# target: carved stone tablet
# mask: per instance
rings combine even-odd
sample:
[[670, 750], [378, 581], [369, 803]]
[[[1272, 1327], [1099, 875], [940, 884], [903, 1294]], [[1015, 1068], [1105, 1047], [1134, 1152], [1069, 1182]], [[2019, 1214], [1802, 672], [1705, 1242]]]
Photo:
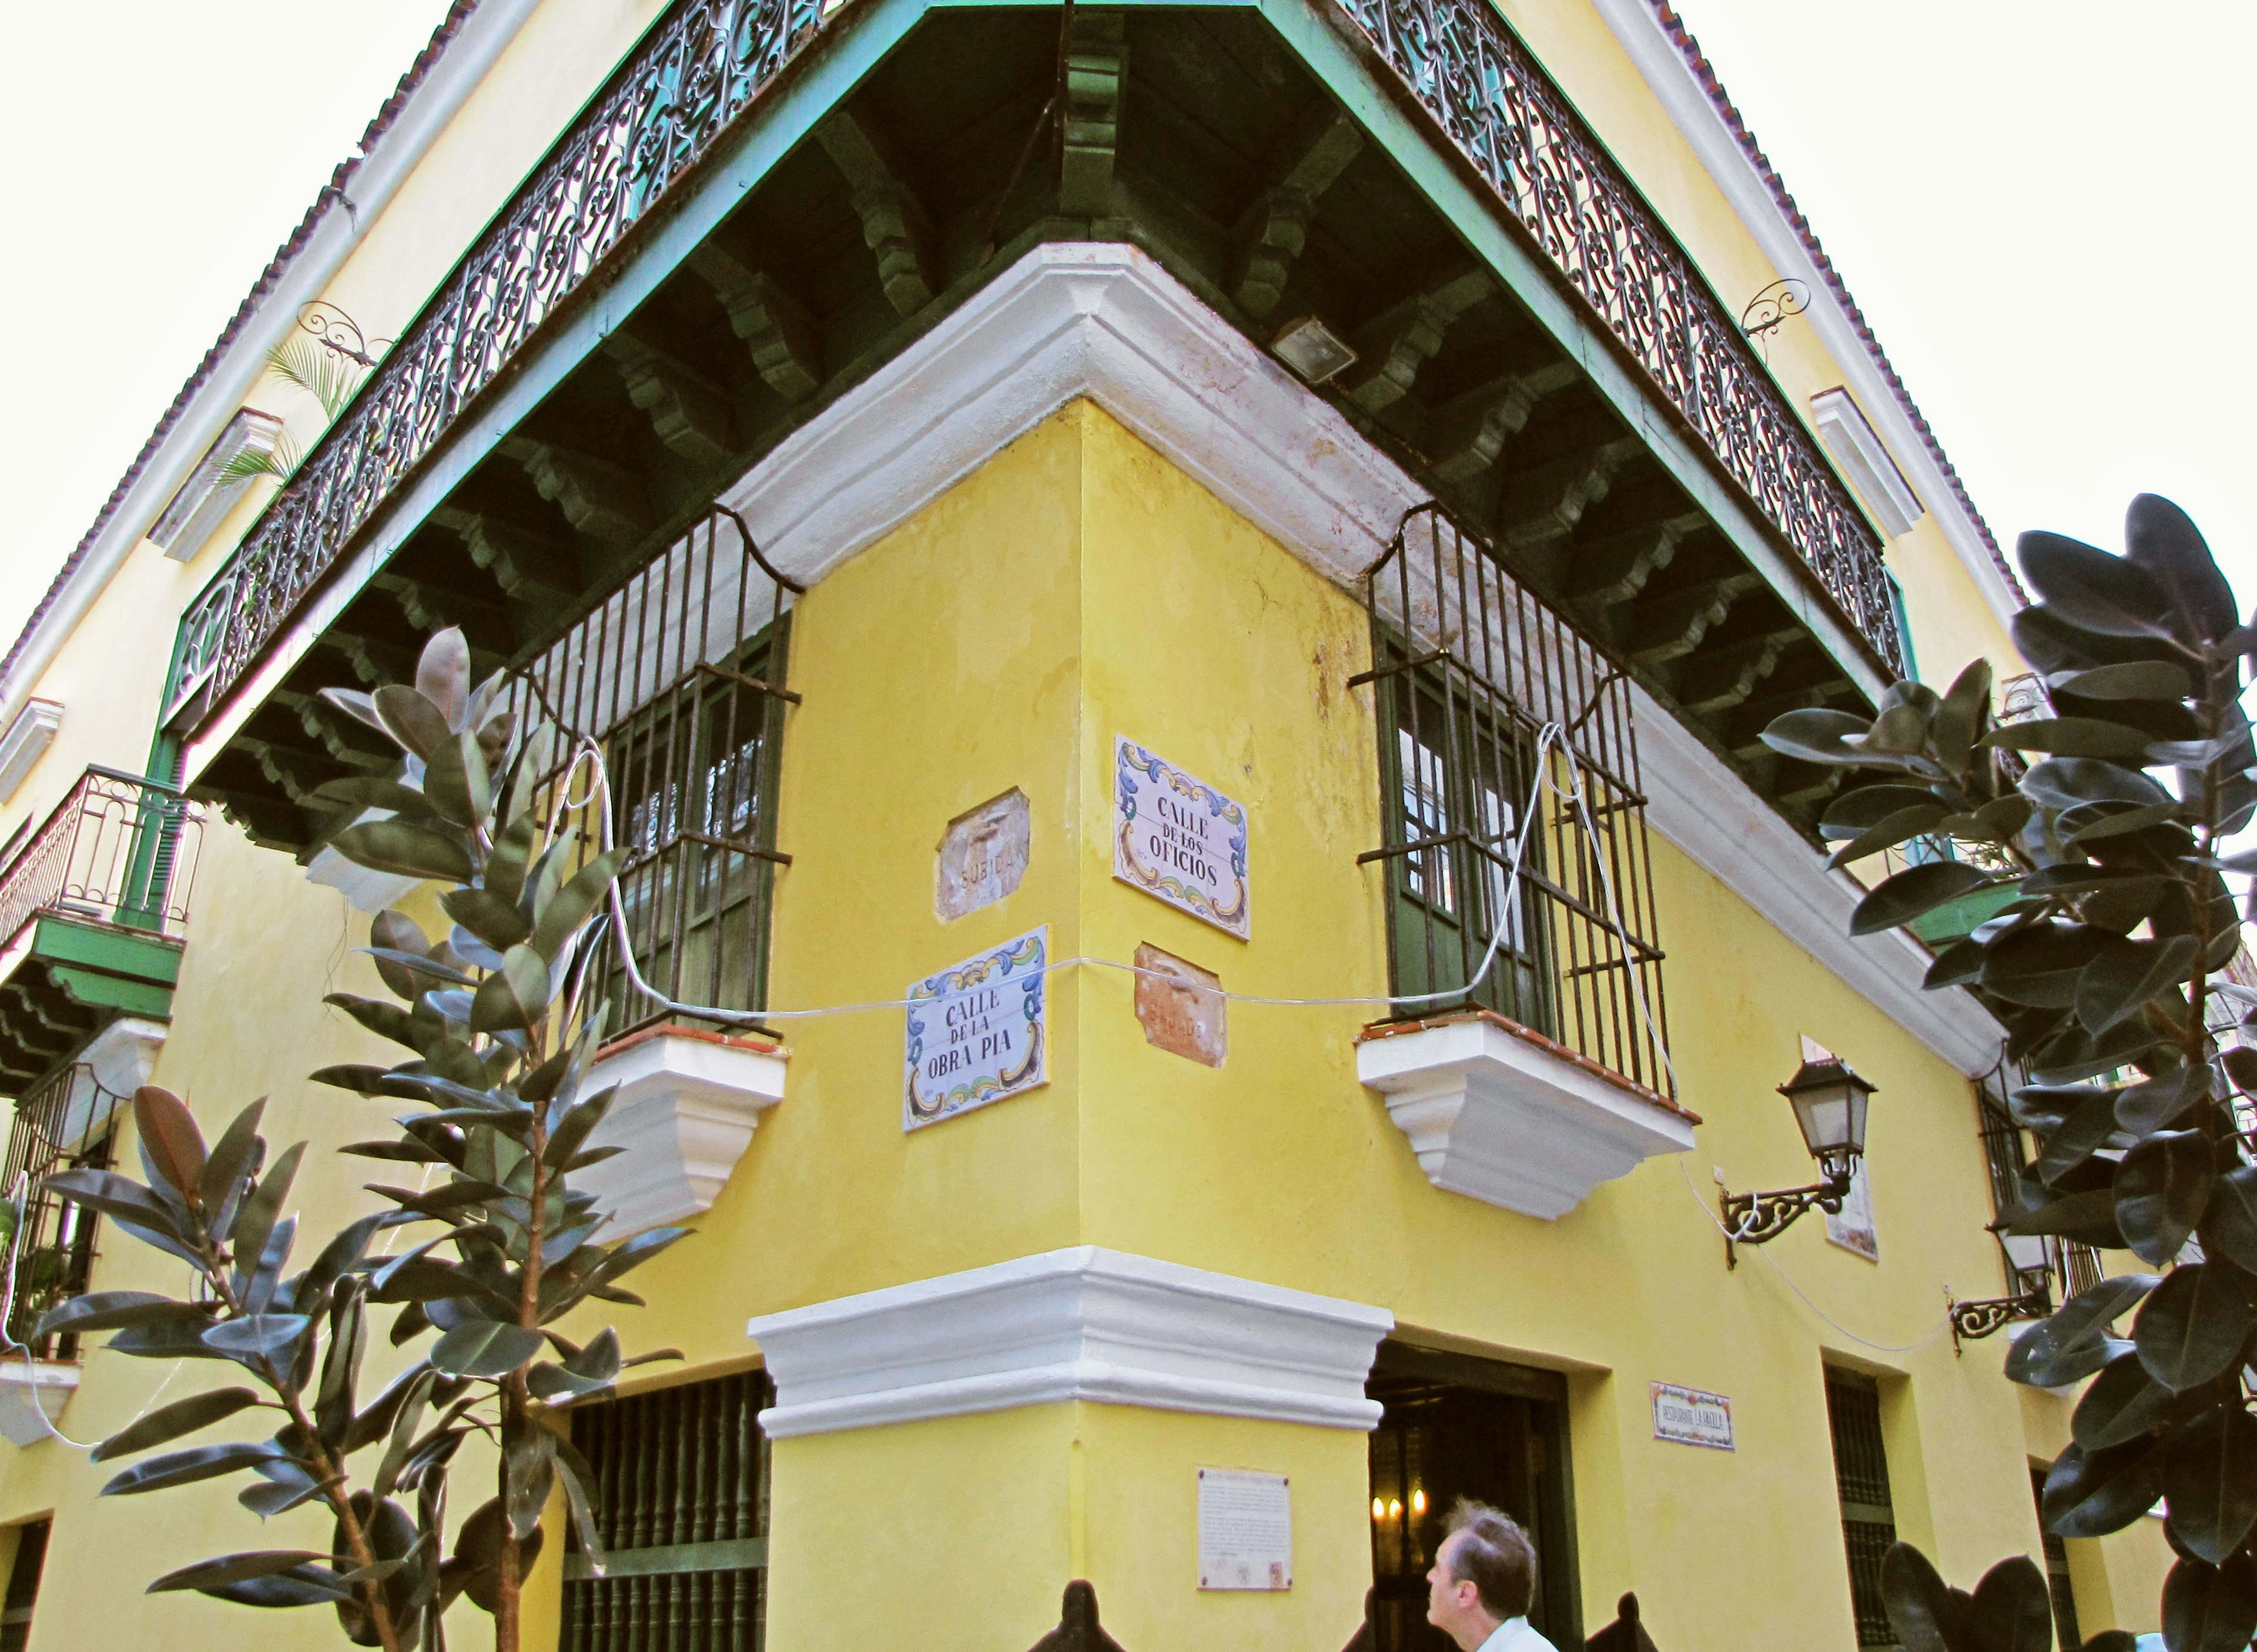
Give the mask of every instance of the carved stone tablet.
[[1134, 958], [1137, 969], [1135, 998], [1136, 1013], [1150, 1044], [1211, 1067], [1221, 1067], [1227, 1052], [1226, 1003], [1216, 975], [1147, 943], [1139, 945]]
[[951, 820], [937, 849], [935, 879], [935, 914], [944, 922], [961, 917], [1012, 894], [1020, 886], [1030, 854], [1029, 808], [1026, 796], [1015, 787]]

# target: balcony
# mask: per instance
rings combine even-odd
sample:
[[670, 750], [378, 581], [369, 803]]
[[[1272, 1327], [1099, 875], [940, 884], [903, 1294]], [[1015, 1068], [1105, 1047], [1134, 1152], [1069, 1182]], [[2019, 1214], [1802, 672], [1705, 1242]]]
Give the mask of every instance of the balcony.
[[0, 872], [0, 1093], [20, 1095], [115, 1025], [163, 1023], [169, 1016], [202, 830], [203, 809], [171, 787], [117, 771], [91, 766]]
[[[1803, 825], [1833, 777], [1770, 753], [1757, 735], [1786, 709], [1868, 704], [1901, 659], [1874, 531], [1707, 282], [1505, 24], [1476, 0], [1247, 0], [1191, 7], [1076, 7], [1067, 39], [1043, 7], [956, 8], [929, 0], [684, 0], [668, 12], [471, 249], [185, 618], [164, 716], [187, 743], [192, 784], [265, 842], [309, 856], [344, 818], [315, 794], [325, 780], [382, 768], [387, 753], [316, 698], [324, 684], [403, 681], [422, 633], [460, 624], [481, 667], [535, 660], [579, 617], [690, 527], [765, 455], [1039, 243], [1133, 241], [1227, 321], [1267, 349], [1290, 321], [1319, 317], [1355, 358], [1313, 390], [1501, 549], [1513, 572]], [[1020, 159], [1054, 92], [1066, 98], [1061, 161]]]

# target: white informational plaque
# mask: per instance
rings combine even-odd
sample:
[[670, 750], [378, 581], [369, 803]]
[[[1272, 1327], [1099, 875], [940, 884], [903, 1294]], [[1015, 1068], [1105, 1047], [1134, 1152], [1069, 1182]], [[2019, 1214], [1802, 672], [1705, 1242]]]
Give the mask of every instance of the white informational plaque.
[[1292, 1586], [1291, 1519], [1288, 1476], [1204, 1467], [1198, 1470], [1199, 1587], [1203, 1590], [1283, 1591]]
[[1123, 737], [1115, 735], [1114, 876], [1242, 940], [1250, 935], [1247, 815], [1242, 805]]
[[1041, 1085], [1046, 1082], [1045, 1031], [1047, 928], [1045, 925], [911, 986], [908, 991], [903, 1128], [909, 1131]]
[[1735, 1450], [1731, 1401], [1727, 1396], [1656, 1381], [1651, 1383], [1654, 1439], [1726, 1451]]

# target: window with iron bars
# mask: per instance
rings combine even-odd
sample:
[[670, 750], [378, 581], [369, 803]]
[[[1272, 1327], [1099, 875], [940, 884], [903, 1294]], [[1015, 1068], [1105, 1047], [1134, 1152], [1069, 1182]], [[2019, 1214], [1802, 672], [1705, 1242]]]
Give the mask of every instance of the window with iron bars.
[[[2090, 1246], [2057, 1237], [1999, 1234], [2008, 1295], [2020, 1296], [2043, 1291], [2055, 1305], [2100, 1282], [2104, 1274], [2098, 1251]], [[1978, 1124], [1996, 1216], [2002, 1218], [2022, 1207], [2021, 1178], [2029, 1163], [2025, 1136], [2010, 1112], [2002, 1075], [1991, 1075], [1975, 1083]]]
[[597, 1577], [574, 1529], [568, 1533], [561, 1652], [754, 1652], [763, 1644], [768, 1508], [768, 1447], [756, 1417], [773, 1395], [764, 1372], [754, 1371], [572, 1408], [572, 1439], [594, 1472], [593, 1520], [607, 1555], [605, 1576]]
[[784, 708], [799, 698], [783, 687], [791, 598], [800, 588], [768, 566], [736, 513], [718, 508], [580, 621], [532, 666], [516, 692], [521, 713], [548, 727], [534, 748], [545, 772], [537, 801], [546, 817], [577, 826], [584, 860], [600, 835], [589, 759], [599, 755], [609, 780], [613, 842], [626, 852], [618, 881], [626, 943], [654, 998], [629, 978], [617, 928], [606, 932], [602, 965], [609, 1039], [676, 1015], [661, 999], [730, 1011], [756, 1011], [764, 1004], [774, 871], [789, 861], [774, 844]]
[[90, 1288], [99, 1219], [92, 1209], [42, 1190], [43, 1178], [68, 1169], [111, 1168], [118, 1115], [125, 1099], [102, 1088], [88, 1065], [77, 1063], [60, 1068], [17, 1099], [0, 1195], [10, 1196], [21, 1185], [27, 1191], [15, 1274], [15, 1299], [6, 1331], [12, 1343], [29, 1346], [34, 1358], [67, 1362], [80, 1357], [80, 1338], [67, 1332], [33, 1338], [32, 1330], [48, 1310]]
[[1825, 1372], [1826, 1394], [1857, 1646], [1895, 1647], [1898, 1643], [1881, 1589], [1881, 1564], [1896, 1537], [1886, 1452], [1882, 1431], [1878, 1384], [1870, 1376], [1829, 1367]]
[[[1493, 1012], [1655, 1093], [1673, 1094], [1651, 870], [1629, 683], [1589, 640], [1511, 576], [1495, 549], [1436, 505], [1413, 509], [1362, 582], [1371, 634], [1372, 668], [1350, 681], [1375, 685], [1384, 843], [1360, 858], [1384, 868], [1390, 980], [1398, 1020], [1474, 1008]], [[1496, 960], [1476, 979], [1494, 940]]]

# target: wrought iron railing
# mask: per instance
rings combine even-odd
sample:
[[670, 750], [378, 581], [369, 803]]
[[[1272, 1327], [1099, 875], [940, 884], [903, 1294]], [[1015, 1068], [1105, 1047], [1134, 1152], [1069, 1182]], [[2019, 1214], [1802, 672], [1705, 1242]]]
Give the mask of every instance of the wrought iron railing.
[[[375, 370], [187, 615], [166, 720], [202, 695], [192, 723], [223, 701], [376, 512], [479, 394], [821, 25], [824, 0], [685, 0], [626, 60]], [[1902, 658], [1878, 546], [1814, 441], [1692, 263], [1538, 65], [1482, 0], [1340, 0], [1347, 11], [1821, 580], [1873, 646], [1894, 666]]]
[[[545, 815], [575, 823], [583, 859], [600, 835], [587, 764], [571, 761], [576, 750], [600, 752], [611, 789], [613, 840], [627, 851], [618, 880], [626, 940], [644, 980], [666, 999], [742, 1013], [762, 1006], [774, 870], [789, 860], [773, 844], [784, 706], [799, 698], [782, 686], [789, 598], [799, 589], [767, 565], [741, 519], [724, 507], [712, 512], [611, 595], [533, 663], [513, 692], [526, 727], [546, 724], [534, 759], [544, 773], [535, 801]], [[607, 933], [602, 978], [607, 1038], [675, 1014], [626, 975], [618, 933]]]
[[201, 837], [203, 808], [169, 787], [120, 772], [92, 766], [11, 860], [0, 869], [0, 945], [5, 945], [35, 914], [50, 911], [177, 937], [184, 932]]
[[30, 1333], [46, 1310], [89, 1288], [99, 1218], [92, 1208], [41, 1190], [43, 1177], [68, 1169], [110, 1168], [117, 1120], [124, 1099], [103, 1088], [87, 1063], [62, 1067], [16, 1101], [4, 1168], [0, 1170], [0, 1197], [13, 1197], [20, 1184], [27, 1197], [16, 1253], [13, 1306], [5, 1331], [11, 1344], [30, 1346], [35, 1358], [69, 1360], [77, 1357], [78, 1338], [67, 1332], [33, 1339]]
[[207, 708], [222, 700], [405, 476], [435, 448], [460, 414], [685, 171], [704, 158], [734, 118], [820, 25], [822, 0], [687, 0], [633, 52], [386, 356], [187, 614], [167, 717], [199, 691], [208, 689]]
[[1746, 336], [1687, 255], [1560, 91], [1486, 0], [1339, 0], [1345, 11], [1505, 205], [1810, 568], [1858, 630], [1897, 672], [1904, 660], [1878, 540]]
[[1362, 582], [1372, 634], [1373, 668], [1351, 681], [1376, 684], [1384, 843], [1360, 858], [1385, 866], [1391, 985], [1399, 1018], [1485, 1007], [1652, 1092], [1674, 1093], [1665, 1057], [1666, 1022], [1651, 868], [1628, 681], [1570, 625], [1511, 576], [1496, 549], [1434, 505], [1415, 508]]

